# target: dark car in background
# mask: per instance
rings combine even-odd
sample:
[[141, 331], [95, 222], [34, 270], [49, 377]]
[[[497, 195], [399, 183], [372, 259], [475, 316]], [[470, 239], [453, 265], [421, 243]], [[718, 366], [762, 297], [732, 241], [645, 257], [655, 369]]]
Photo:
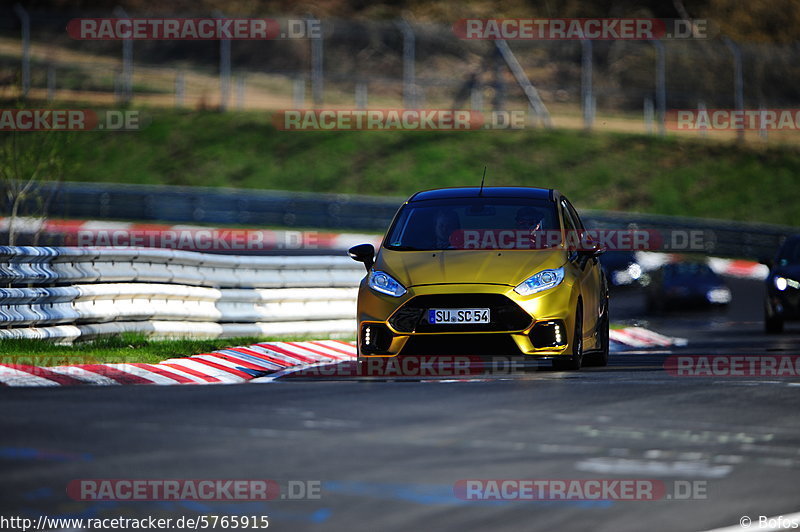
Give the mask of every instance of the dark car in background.
[[773, 263], [768, 263], [770, 271], [766, 281], [765, 320], [765, 332], [770, 333], [779, 333], [783, 331], [785, 320], [800, 320], [800, 235], [795, 235], [786, 239], [780, 248]]
[[700, 308], [725, 308], [731, 300], [731, 292], [722, 278], [711, 269], [705, 262], [683, 261], [667, 263], [650, 274], [650, 280], [647, 287], [647, 306], [649, 311], [656, 312], [667, 310], [688, 310]]
[[625, 251], [613, 250], [601, 255], [599, 260], [608, 280], [610, 286], [615, 287], [632, 286], [641, 278], [643, 271], [633, 251]]

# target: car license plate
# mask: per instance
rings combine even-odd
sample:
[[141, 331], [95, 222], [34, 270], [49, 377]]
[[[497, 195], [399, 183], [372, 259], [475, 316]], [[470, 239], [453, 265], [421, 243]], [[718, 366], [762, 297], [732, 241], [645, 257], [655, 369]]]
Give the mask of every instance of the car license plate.
[[429, 324], [457, 324], [490, 323], [490, 309], [486, 308], [463, 308], [459, 309], [429, 309], [428, 320]]

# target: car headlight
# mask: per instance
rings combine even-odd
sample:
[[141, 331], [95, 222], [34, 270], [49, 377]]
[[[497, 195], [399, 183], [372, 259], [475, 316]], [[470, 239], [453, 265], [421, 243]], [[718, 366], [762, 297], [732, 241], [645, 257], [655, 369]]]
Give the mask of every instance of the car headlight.
[[640, 278], [642, 274], [642, 270], [641, 266], [637, 263], [632, 263], [627, 267], [627, 272], [632, 280], [636, 280]]
[[776, 276], [774, 279], [774, 284], [778, 290], [783, 291], [787, 289], [787, 287], [795, 289], [800, 289], [800, 282], [793, 279]]
[[554, 269], [549, 269], [541, 271], [530, 277], [514, 288], [514, 291], [523, 296], [534, 294], [554, 287], [561, 283], [564, 278], [564, 267]]
[[707, 300], [711, 303], [720, 304], [728, 304], [731, 300], [731, 291], [726, 287], [719, 287], [711, 289], [707, 292], [706, 296]]
[[406, 293], [406, 289], [395, 279], [383, 271], [371, 271], [368, 277], [368, 286], [377, 292], [395, 297], [400, 297]]

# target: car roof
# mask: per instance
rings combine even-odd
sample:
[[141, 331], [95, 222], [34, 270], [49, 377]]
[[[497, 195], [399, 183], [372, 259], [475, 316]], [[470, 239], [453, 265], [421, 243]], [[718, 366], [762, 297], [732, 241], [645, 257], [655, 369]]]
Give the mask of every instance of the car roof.
[[451, 188], [442, 188], [423, 191], [417, 193], [411, 196], [407, 201], [409, 203], [419, 201], [473, 197], [518, 198], [527, 198], [553, 201], [555, 197], [559, 195], [557, 191], [553, 189], [549, 189], [530, 187], [484, 187], [481, 192], [481, 187], [453, 187]]

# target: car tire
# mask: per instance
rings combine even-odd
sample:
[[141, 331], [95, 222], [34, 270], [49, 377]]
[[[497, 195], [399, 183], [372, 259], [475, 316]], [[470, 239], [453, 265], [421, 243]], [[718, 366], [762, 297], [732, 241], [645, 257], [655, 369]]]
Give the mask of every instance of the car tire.
[[784, 321], [781, 317], [777, 316], [770, 316], [765, 313], [765, 317], [764, 321], [765, 331], [768, 334], [779, 334], [783, 332], [784, 326]]
[[553, 369], [564, 371], [576, 371], [581, 368], [583, 357], [582, 320], [582, 308], [579, 304], [576, 310], [576, 320], [574, 328], [573, 341], [573, 354], [569, 357], [557, 358], [553, 359]]
[[584, 366], [604, 367], [608, 365], [610, 348], [609, 343], [609, 322], [608, 309], [606, 304], [606, 308], [600, 320], [598, 334], [599, 350], [586, 355], [584, 361]]

